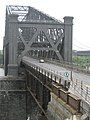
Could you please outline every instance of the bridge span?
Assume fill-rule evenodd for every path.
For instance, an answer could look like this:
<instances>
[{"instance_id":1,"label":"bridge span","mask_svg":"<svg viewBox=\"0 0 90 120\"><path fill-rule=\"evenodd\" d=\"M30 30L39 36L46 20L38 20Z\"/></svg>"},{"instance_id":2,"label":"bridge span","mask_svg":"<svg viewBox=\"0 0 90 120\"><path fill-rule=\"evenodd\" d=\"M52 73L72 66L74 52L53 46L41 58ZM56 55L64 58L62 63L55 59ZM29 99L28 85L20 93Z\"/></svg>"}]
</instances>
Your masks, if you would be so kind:
<instances>
[{"instance_id":1,"label":"bridge span","mask_svg":"<svg viewBox=\"0 0 90 120\"><path fill-rule=\"evenodd\" d=\"M79 91L78 92L82 97L83 98L88 101L89 105L90 103L90 93L89 95L90 89L90 75L78 72L79 71L76 71L63 67L47 62L47 61L43 63L40 63L39 60L28 57L23 57L22 60L24 62L29 65L29 64L40 68L47 71L48 72L55 75L56 76L57 76L56 82L59 83L60 77L62 80L61 79L62 85L64 85L66 80L68 84L70 81L70 85L71 85L70 87L69 85L70 89L72 85L72 87L73 88L77 90L75 91ZM74 84L76 86L73 86ZM80 94L83 93L82 95ZM65 86L67 87L69 86Z\"/></svg>"},{"instance_id":2,"label":"bridge span","mask_svg":"<svg viewBox=\"0 0 90 120\"><path fill-rule=\"evenodd\" d=\"M58 96L58 92L57 94L56 90L54 91L54 87L50 87L55 85L58 90L63 89L61 90L67 91L67 95L69 92L72 93L74 96L73 100L77 99L81 99L80 106L76 107L77 106L70 105L75 109L80 109L81 112L83 108L84 112L86 111L89 115L90 103L90 85L89 78L90 80L90 75L86 75L82 73L78 73L74 71L72 71L72 80L71 77L71 70L69 69L63 68L65 67L58 66L54 64L46 62L42 63L40 63L39 59L37 59L39 60L28 57L25 57L25 55L22 59L22 64L23 62L25 66L26 64L26 68L27 70L29 66L33 68L35 71L32 71L35 72L36 71L39 72L50 79L48 84L44 81L45 86L52 92L53 92ZM42 76L41 82L43 83L43 78ZM76 100L76 103L74 103L75 101L72 103L75 104L78 102ZM65 98L62 99L65 101ZM35 73L31 73L33 74ZM86 83L85 81L86 79ZM29 70L30 72L30 69Z\"/></svg>"},{"instance_id":3,"label":"bridge span","mask_svg":"<svg viewBox=\"0 0 90 120\"><path fill-rule=\"evenodd\" d=\"M90 74L89 76L90 71L87 71L88 75L84 74L80 72L76 72L76 68L72 70L72 64L68 67L62 66L62 62L68 62L72 63L72 52L73 21L73 17L69 16L65 16L63 19L63 22L52 17L32 7L28 6L23 6L7 5L6 8L5 34L3 47L4 55L4 66L6 79L1 80L0 88L1 92L1 104L4 98L7 101L5 96L7 95L7 97L9 103L11 98L13 106L13 102L12 98L16 101L15 95L18 99L17 105L21 109L23 104L25 109L22 109L24 114L18 117L16 116L20 113L12 114L13 120L15 115L15 120L21 120L24 115L23 120L28 117L29 120L31 118L27 114L27 106L30 105L27 99L27 97L31 94L38 105L42 111L42 114L46 117L45 119L53 120L75 120L73 119L80 120L90 119ZM24 89L24 94L10 94L13 97L9 97L9 91L12 91L12 93L19 90L22 93ZM39 63L39 58L50 59L51 61L47 60L43 63ZM19 78L23 77L25 81L20 81ZM20 101L23 97L24 95L24 102ZM6 110L5 114L10 118ZM52 61L54 59L60 62ZM2 120L4 119L2 113ZM17 82L11 82L15 80ZM7 86L7 89L4 88ZM18 105L21 103L21 106ZM35 57L36 59L32 59Z\"/></svg>"}]
</instances>

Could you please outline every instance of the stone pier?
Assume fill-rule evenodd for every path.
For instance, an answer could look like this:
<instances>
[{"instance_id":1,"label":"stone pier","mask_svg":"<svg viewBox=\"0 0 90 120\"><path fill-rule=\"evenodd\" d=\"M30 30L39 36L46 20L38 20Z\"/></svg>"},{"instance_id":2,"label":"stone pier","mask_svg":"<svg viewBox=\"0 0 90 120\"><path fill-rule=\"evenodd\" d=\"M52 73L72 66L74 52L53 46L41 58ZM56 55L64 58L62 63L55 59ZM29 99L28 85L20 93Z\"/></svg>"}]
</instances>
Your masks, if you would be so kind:
<instances>
[{"instance_id":1,"label":"stone pier","mask_svg":"<svg viewBox=\"0 0 90 120\"><path fill-rule=\"evenodd\" d=\"M26 92L25 88L26 90L25 80L21 78L10 77L8 76L9 77L4 77L0 78L0 120L26 120Z\"/></svg>"}]
</instances>

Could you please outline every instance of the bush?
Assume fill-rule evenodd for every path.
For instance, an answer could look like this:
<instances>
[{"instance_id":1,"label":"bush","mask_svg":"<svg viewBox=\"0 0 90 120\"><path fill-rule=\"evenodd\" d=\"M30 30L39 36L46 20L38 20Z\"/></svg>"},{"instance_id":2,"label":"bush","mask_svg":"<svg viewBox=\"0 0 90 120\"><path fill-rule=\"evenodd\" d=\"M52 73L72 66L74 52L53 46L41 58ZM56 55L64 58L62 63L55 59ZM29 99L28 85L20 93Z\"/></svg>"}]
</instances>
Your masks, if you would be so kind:
<instances>
[{"instance_id":1,"label":"bush","mask_svg":"<svg viewBox=\"0 0 90 120\"><path fill-rule=\"evenodd\" d=\"M89 67L90 65L90 56L73 56L73 62L78 65L84 68L86 68L86 66Z\"/></svg>"}]
</instances>

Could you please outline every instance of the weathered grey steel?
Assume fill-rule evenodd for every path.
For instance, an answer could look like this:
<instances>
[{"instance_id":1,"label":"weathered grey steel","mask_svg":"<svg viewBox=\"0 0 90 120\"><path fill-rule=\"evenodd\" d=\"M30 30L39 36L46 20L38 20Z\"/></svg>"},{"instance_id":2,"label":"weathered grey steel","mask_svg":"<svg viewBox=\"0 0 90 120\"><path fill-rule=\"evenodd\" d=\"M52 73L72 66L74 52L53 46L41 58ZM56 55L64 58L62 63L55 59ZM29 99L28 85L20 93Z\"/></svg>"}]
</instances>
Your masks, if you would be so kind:
<instances>
[{"instance_id":1,"label":"weathered grey steel","mask_svg":"<svg viewBox=\"0 0 90 120\"><path fill-rule=\"evenodd\" d=\"M73 21L73 17L64 17L64 21L65 29L64 27L65 32L64 43L64 60L67 61L71 62L72 60L72 27Z\"/></svg>"},{"instance_id":2,"label":"weathered grey steel","mask_svg":"<svg viewBox=\"0 0 90 120\"><path fill-rule=\"evenodd\" d=\"M8 71L8 75L13 75L11 74L17 75L18 71L17 58L17 41L18 29L18 25L16 21L18 21L18 15L14 15L12 14L10 15L9 16L9 58Z\"/></svg>"},{"instance_id":3,"label":"weathered grey steel","mask_svg":"<svg viewBox=\"0 0 90 120\"><path fill-rule=\"evenodd\" d=\"M59 21L45 14L40 11L33 8L29 6L16 6L10 5L6 7L6 21L5 32L4 47L5 71L7 76L7 74L12 75L17 75L18 71L18 60L22 58L22 56L26 55L41 57L47 57L61 60L70 61L72 60L72 31L73 17L64 17L64 22ZM6 55L6 51L7 51L8 55ZM7 60L7 56L9 56L8 58Z\"/></svg>"}]
</instances>

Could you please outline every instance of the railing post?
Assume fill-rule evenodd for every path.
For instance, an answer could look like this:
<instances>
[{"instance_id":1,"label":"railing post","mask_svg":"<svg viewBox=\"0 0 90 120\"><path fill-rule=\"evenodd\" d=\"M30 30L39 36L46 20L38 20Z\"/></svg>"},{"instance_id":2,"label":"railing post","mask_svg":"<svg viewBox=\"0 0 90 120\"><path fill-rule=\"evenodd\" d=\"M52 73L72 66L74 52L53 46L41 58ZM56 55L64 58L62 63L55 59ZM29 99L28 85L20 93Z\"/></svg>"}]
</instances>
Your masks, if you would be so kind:
<instances>
[{"instance_id":1,"label":"railing post","mask_svg":"<svg viewBox=\"0 0 90 120\"><path fill-rule=\"evenodd\" d=\"M83 88L83 82L81 80L81 94L82 96Z\"/></svg>"},{"instance_id":2,"label":"railing post","mask_svg":"<svg viewBox=\"0 0 90 120\"><path fill-rule=\"evenodd\" d=\"M85 98L87 101L88 91L88 87L86 87L86 93Z\"/></svg>"}]
</instances>

